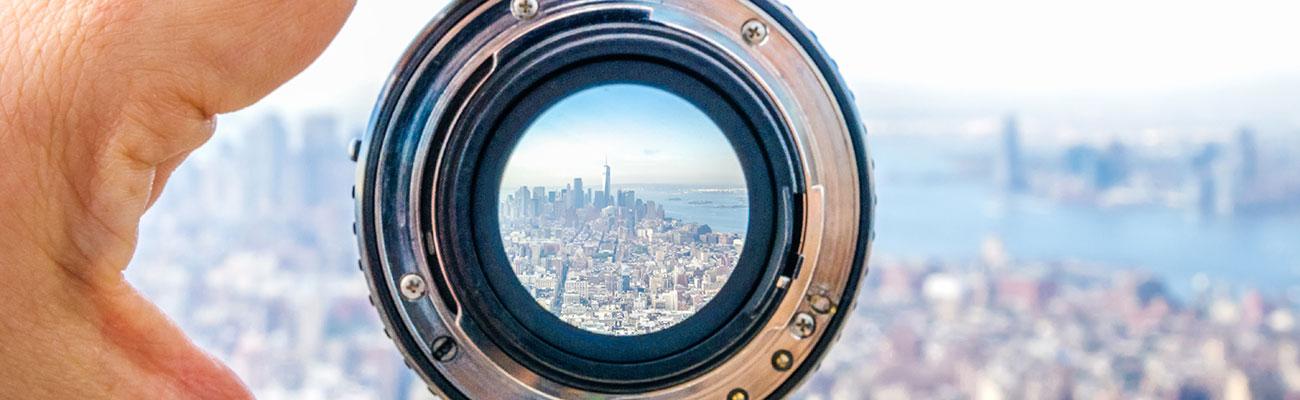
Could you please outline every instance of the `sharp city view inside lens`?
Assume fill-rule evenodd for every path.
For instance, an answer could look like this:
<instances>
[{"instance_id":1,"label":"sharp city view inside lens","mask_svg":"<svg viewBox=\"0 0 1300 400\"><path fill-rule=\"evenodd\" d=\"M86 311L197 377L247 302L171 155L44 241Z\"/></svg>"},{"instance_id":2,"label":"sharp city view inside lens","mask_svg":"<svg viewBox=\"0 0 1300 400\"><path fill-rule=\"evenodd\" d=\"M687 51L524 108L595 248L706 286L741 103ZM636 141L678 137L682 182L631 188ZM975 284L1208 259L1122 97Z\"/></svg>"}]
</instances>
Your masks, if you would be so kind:
<instances>
[{"instance_id":1,"label":"sharp city view inside lens","mask_svg":"<svg viewBox=\"0 0 1300 400\"><path fill-rule=\"evenodd\" d=\"M652 333L682 322L709 302L727 281L739 258L748 222L748 199L742 170L731 144L709 117L686 100L656 88L627 84L612 84L587 89L565 97L544 112L527 128L510 157L502 179L499 207L501 237L512 268L520 282L541 306L571 325L596 333L624 336Z\"/></svg>"}]
</instances>

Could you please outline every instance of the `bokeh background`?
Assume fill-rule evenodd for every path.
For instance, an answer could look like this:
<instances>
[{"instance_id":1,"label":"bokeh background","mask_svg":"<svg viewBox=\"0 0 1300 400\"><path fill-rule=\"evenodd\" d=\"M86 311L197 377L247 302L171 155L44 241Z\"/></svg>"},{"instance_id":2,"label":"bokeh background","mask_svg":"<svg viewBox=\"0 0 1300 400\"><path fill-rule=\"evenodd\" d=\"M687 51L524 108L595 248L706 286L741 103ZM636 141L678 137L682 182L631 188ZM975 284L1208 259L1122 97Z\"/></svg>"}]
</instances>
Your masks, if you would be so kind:
<instances>
[{"instance_id":1,"label":"bokeh background","mask_svg":"<svg viewBox=\"0 0 1300 400\"><path fill-rule=\"evenodd\" d=\"M878 169L878 240L860 302L839 343L797 396L808 399L999 398L1300 398L1300 335L1295 320L1300 301L1300 52L1295 51L1300 5L1283 1L1098 0L1086 2L1017 0L963 1L788 1L838 61L866 120ZM397 399L430 397L422 382L406 370L368 303L351 233L353 166L346 158L346 142L361 133L383 81L403 49L444 1L362 1L336 42L311 68L254 107L222 117L216 137L179 169L159 203L146 216L128 278L176 320L196 342L233 367L260 398L269 399Z\"/></svg>"}]
</instances>

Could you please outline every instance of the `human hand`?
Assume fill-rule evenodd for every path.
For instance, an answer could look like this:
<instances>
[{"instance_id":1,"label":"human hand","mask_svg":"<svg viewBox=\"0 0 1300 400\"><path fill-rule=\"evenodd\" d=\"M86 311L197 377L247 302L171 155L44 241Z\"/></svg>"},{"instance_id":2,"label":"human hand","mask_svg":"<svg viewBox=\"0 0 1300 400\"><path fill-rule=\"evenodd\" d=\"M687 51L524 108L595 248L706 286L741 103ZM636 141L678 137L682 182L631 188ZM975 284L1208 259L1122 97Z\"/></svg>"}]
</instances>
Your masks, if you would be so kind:
<instances>
[{"instance_id":1,"label":"human hand","mask_svg":"<svg viewBox=\"0 0 1300 400\"><path fill-rule=\"evenodd\" d=\"M125 281L122 273L134 252L139 218L158 197L171 172L213 133L215 115L248 106L306 67L337 33L355 0L207 0L179 1L117 0L10 0L0 3L0 399L87 398L249 398L246 388L228 369L196 347L164 315Z\"/></svg>"}]
</instances>

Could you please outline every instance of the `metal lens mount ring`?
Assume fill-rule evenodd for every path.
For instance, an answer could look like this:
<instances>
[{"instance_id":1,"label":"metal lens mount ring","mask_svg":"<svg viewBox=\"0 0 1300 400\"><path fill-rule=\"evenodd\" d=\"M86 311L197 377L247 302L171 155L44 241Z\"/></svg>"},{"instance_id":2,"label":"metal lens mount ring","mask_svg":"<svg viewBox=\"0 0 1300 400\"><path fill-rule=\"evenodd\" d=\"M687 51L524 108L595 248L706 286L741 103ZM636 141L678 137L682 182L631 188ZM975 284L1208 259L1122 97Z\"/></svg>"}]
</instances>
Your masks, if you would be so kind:
<instances>
[{"instance_id":1,"label":"metal lens mount ring","mask_svg":"<svg viewBox=\"0 0 1300 400\"><path fill-rule=\"evenodd\" d=\"M410 365L438 394L450 398L765 398L786 396L813 371L831 346L854 303L870 250L875 199L865 133L845 84L813 36L781 6L769 0L470 0L454 2L421 33L398 65L376 107L367 136L358 148L357 229L362 268L385 328ZM657 332L631 336L604 335L567 326L538 306L508 273L496 219L503 164L522 133L544 108L577 91L608 83L635 83L659 88L683 98L709 115L723 130L741 162L749 195L749 229L734 272L714 299L681 323Z\"/></svg>"}]
</instances>

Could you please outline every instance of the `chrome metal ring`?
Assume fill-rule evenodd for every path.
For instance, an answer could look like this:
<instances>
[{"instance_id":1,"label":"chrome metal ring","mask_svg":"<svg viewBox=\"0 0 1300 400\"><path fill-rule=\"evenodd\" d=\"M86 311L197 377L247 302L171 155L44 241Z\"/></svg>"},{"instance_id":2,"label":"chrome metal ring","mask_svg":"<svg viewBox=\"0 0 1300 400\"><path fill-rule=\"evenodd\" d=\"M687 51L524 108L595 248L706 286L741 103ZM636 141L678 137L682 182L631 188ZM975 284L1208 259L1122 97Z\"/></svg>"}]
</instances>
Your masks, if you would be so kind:
<instances>
[{"instance_id":1,"label":"chrome metal ring","mask_svg":"<svg viewBox=\"0 0 1300 400\"><path fill-rule=\"evenodd\" d=\"M456 1L424 30L398 65L378 103L361 149L356 194L360 265L369 281L375 306L407 363L439 393L449 398L766 398L787 395L810 373L829 348L848 314L867 268L875 200L865 134L850 96L830 60L807 31L783 7L766 0L529 0L525 1ZM527 64L560 53L582 51L581 41L623 32L629 42L689 42L684 51L732 68L759 103L766 106L792 174L784 188L793 205L778 207L788 224L782 226L789 251L772 257L771 282L752 295L767 300L740 336L715 347L679 372L639 379L633 367L617 374L580 370L606 364L616 371L618 362L596 360L567 367L544 355L528 355L532 348L482 325L497 316L476 314L479 291L460 271L477 259L460 245L470 239L467 222L442 209L457 202L458 193L439 191L470 170L459 167L483 113L501 83L542 67ZM615 57L625 51L607 46L600 57ZM624 53L641 55L650 50L628 48Z\"/></svg>"}]
</instances>

